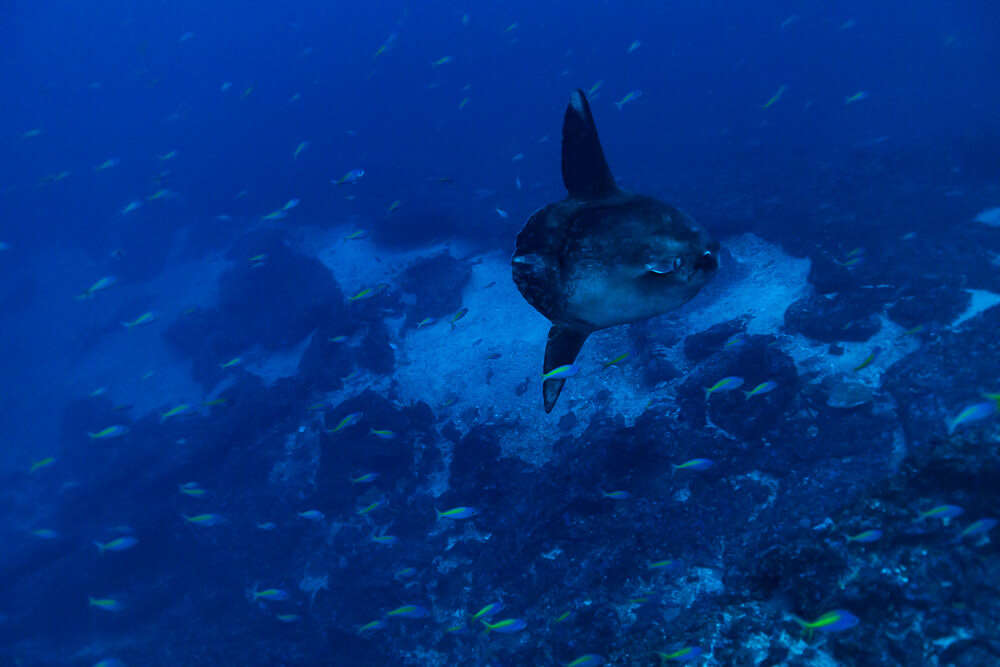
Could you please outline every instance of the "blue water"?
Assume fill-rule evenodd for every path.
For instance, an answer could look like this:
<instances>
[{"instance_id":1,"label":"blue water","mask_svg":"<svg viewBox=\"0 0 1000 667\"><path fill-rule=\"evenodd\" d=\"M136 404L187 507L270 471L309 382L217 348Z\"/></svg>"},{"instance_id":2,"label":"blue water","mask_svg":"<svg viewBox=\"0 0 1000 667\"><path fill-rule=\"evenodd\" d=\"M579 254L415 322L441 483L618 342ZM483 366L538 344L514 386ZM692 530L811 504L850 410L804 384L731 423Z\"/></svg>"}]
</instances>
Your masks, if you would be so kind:
<instances>
[{"instance_id":1,"label":"blue water","mask_svg":"<svg viewBox=\"0 0 1000 667\"><path fill-rule=\"evenodd\" d=\"M20 2L4 8L0 251L4 513L0 562L0 661L18 665L176 664L563 664L591 652L599 664L655 664L655 653L697 646L704 664L733 664L750 634L803 645L788 614L817 617L852 600L788 598L796 573L773 591L739 587L772 534L738 513L740 476L798 477L800 461L843 455L792 493L804 516L768 515L780 540L806 544L815 525L901 474L895 454L920 452L930 439L916 412L944 439L943 422L999 386L989 363L988 324L962 335L955 318L999 292L996 226L974 222L977 213L1000 205L1000 11L989 2L641 2L456 3L442 2L109 2ZM507 263L516 235L532 211L566 196L559 170L560 123L574 89L587 90L608 163L621 186L663 199L694 216L724 247L719 278L682 312L591 338L590 374L552 416L543 414L537 384L547 326L513 289ZM909 364L944 357L957 330L977 377L937 377L933 398L910 410L897 388ZM843 664L905 664L904 654L843 636L880 632L884 617L855 600L860 627L825 636L819 646ZM844 376L894 400L892 419L863 400L864 415L822 412ZM719 396L732 410L716 414L701 390L724 375L746 376L746 390L780 372L788 379L767 397ZM517 633L485 633L470 613L497 599L527 627ZM803 296L794 283L843 304L830 316L812 301L767 330L758 318ZM703 479L675 481L670 466L703 455L717 463ZM757 342L723 364L722 341L743 329ZM822 456L781 455L819 426ZM776 599L760 627L720 621ZM689 578L642 569L661 555L685 561ZM474 506L477 515L447 525L430 510ZM595 373L602 363L626 351L620 382ZM91 543L136 535L136 545L102 554ZM385 616L411 602L428 610L425 618ZM743 419L750 400L769 401L767 417ZM254 599L253 586L281 588L289 599ZM627 489L633 508L617 506L599 493ZM949 500L922 488L900 504ZM698 597L708 587L706 570L729 597ZM866 449L864 433L904 434ZM718 556L721 542L743 544L730 563ZM128 427L119 437L88 437L113 424ZM220 516L218 526L184 520L201 512ZM626 601L654 588L653 607ZM361 421L330 434L342 418L357 411ZM356 183L333 184L355 168L365 172ZM77 298L105 275L115 284ZM370 536L392 534L397 544L372 544ZM698 315L726 302L725 317ZM307 574L329 579L310 593ZM854 369L874 349L873 369ZM993 413L968 428L993 428ZM739 292L758 275L760 291ZM348 479L377 472L371 485ZM840 315L844 328L820 331Z\"/></svg>"}]
</instances>

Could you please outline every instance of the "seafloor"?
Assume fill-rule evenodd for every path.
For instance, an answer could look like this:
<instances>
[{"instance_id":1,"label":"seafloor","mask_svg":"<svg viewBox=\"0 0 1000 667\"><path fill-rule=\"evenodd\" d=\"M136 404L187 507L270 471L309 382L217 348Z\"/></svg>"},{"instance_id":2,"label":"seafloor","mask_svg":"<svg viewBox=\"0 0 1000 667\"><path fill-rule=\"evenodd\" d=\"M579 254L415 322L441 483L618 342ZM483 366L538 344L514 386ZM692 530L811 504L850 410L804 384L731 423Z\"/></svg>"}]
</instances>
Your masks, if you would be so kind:
<instances>
[{"instance_id":1,"label":"seafloor","mask_svg":"<svg viewBox=\"0 0 1000 667\"><path fill-rule=\"evenodd\" d=\"M509 255L457 242L399 251L368 240L343 240L353 228L257 226L217 256L176 262L153 282L125 285L85 305L74 328L53 327L46 303L26 305L14 325L60 349L12 401L24 401L36 433L64 443L47 469L10 476L1 493L13 523L5 525L0 656L14 664L90 664L111 654L130 664L543 665L595 652L616 666L657 664L656 652L697 646L706 665L983 665L1000 663L997 547L988 534L959 538L962 528L1000 512L1000 434L996 419L965 425L949 435L945 422L986 392L1000 392L1000 284L996 254L1000 232L960 212L940 225L911 229L901 213L878 234L856 239L846 214L827 204L810 215L826 233L815 240L788 240L763 223L725 235L718 279L678 313L592 335L553 415L543 414L538 384L547 323L521 299L510 279ZM485 633L470 614L496 600L528 626L519 633ZM814 618L834 609L850 610L861 622L843 633L803 633L789 615ZM778 383L775 390L748 399L740 390L706 396L705 389L725 376ZM126 330L117 323L155 294L158 319L146 327ZM126 533L139 538L133 550L99 555L91 543ZM385 618L383 628L358 630L404 603L424 606L426 618ZM919 512L944 503L962 507L965 514L952 520L917 519ZM435 509L472 505L479 514L466 520L436 519ZM70 292L80 276L44 276L42 288ZM287 601L252 600L254 586L286 589ZM118 599L118 613L87 607L88 596ZM130 427L121 438L88 438L113 423ZM222 516L218 526L195 525L181 518L204 513ZM693 457L715 461L707 471L673 469ZM874 543L846 540L870 528L883 531ZM191 480L207 491L199 498L177 492ZM54 540L31 536L40 526L57 530ZM370 485L348 480L368 471L379 475ZM191 407L173 418L160 415L180 403ZM733 212L720 202L712 212L722 219ZM298 516L309 509L324 513L319 521ZM374 286L371 298L346 298Z\"/></svg>"}]
</instances>

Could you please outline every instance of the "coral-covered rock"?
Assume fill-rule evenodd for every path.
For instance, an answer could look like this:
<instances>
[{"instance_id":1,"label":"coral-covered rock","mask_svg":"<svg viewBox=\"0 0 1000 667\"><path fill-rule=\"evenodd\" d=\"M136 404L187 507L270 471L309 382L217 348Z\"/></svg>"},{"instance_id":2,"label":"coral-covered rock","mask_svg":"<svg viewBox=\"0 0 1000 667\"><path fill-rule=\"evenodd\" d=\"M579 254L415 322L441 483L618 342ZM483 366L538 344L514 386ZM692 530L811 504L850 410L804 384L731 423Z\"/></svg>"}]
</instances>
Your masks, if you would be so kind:
<instances>
[{"instance_id":1,"label":"coral-covered rock","mask_svg":"<svg viewBox=\"0 0 1000 667\"><path fill-rule=\"evenodd\" d=\"M848 293L839 293L832 295L813 295L799 300L789 306L784 315L784 325L787 330L794 333L800 333L815 340L826 342L849 341L866 341L881 330L881 323L876 314L881 308L883 302L871 291L860 290Z\"/></svg>"}]
</instances>

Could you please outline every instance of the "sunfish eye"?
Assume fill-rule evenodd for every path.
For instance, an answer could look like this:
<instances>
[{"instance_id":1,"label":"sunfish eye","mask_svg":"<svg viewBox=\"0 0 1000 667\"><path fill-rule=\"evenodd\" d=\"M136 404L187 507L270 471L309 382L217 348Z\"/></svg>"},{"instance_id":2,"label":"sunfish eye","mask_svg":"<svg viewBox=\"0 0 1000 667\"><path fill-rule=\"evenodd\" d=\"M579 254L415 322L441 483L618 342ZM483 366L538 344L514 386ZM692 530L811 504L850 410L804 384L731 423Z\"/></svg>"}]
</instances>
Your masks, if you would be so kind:
<instances>
[{"instance_id":1,"label":"sunfish eye","mask_svg":"<svg viewBox=\"0 0 1000 667\"><path fill-rule=\"evenodd\" d=\"M695 264L695 269L702 270L708 272L716 270L718 267L718 259L710 250L706 250L698 259Z\"/></svg>"}]
</instances>

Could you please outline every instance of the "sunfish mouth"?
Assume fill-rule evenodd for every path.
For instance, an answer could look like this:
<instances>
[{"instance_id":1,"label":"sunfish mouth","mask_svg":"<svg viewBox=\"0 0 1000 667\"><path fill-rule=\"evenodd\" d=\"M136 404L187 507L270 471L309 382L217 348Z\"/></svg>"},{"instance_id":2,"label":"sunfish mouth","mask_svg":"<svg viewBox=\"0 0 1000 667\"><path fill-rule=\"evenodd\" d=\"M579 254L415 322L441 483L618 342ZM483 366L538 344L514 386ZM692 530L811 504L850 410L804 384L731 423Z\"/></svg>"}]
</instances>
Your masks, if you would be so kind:
<instances>
[{"instance_id":1,"label":"sunfish mouth","mask_svg":"<svg viewBox=\"0 0 1000 667\"><path fill-rule=\"evenodd\" d=\"M648 272L660 275L672 273L682 265L682 260L679 256L671 260L663 262L655 262L647 263L645 267Z\"/></svg>"},{"instance_id":2,"label":"sunfish mouth","mask_svg":"<svg viewBox=\"0 0 1000 667\"><path fill-rule=\"evenodd\" d=\"M682 257L676 257L671 260L660 262L651 262L646 264L645 268L647 272L659 275L664 275L672 273L681 268L684 263ZM694 271L702 271L706 273L710 273L718 269L719 265L718 256L710 250L705 250L695 261L693 267Z\"/></svg>"}]
</instances>

